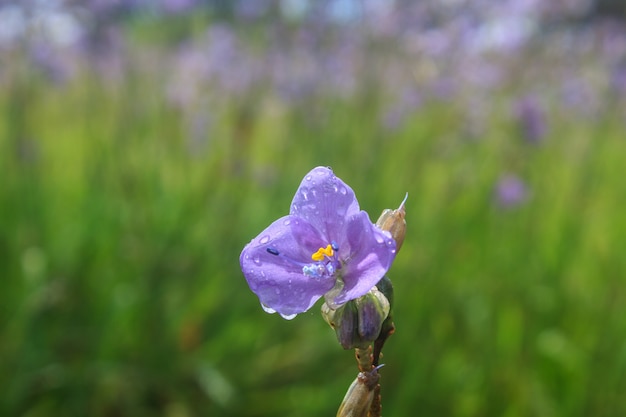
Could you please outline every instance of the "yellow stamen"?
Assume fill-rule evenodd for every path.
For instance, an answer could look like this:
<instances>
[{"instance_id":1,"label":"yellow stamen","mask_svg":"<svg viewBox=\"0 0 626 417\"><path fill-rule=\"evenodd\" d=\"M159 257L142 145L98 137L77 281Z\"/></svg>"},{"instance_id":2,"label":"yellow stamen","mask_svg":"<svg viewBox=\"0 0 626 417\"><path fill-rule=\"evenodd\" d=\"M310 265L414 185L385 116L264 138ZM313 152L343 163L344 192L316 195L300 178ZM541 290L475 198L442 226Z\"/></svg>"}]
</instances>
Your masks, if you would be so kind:
<instances>
[{"instance_id":1,"label":"yellow stamen","mask_svg":"<svg viewBox=\"0 0 626 417\"><path fill-rule=\"evenodd\" d=\"M319 248L317 252L313 253L311 257L315 261L321 261L326 257L324 256L332 257L334 253L334 252L331 245L330 244L325 248Z\"/></svg>"}]
</instances>

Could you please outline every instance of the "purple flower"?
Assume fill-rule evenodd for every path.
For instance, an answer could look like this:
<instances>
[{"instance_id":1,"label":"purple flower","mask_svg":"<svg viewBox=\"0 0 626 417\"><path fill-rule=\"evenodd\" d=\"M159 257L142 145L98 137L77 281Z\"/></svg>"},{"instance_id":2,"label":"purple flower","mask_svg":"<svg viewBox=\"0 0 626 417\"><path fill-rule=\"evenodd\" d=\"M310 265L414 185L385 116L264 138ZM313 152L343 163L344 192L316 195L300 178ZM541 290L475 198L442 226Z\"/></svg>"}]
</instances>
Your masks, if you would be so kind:
<instances>
[{"instance_id":1,"label":"purple flower","mask_svg":"<svg viewBox=\"0 0 626 417\"><path fill-rule=\"evenodd\" d=\"M542 141L546 135L547 131L547 125L545 113L543 109L536 98L532 96L527 96L517 102L515 112L524 135L524 138L531 143L537 143Z\"/></svg>"},{"instance_id":2,"label":"purple flower","mask_svg":"<svg viewBox=\"0 0 626 417\"><path fill-rule=\"evenodd\" d=\"M368 214L360 209L353 190L334 174L330 168L318 167L308 173L302 181L292 201L290 214L275 221L248 244L243 250L240 257L241 268L252 291L258 296L265 311L272 313L277 312L288 320L307 310L324 295L328 305L333 308L364 295L381 279L390 267L396 252L396 244L390 234L377 228L370 220Z\"/></svg>"},{"instance_id":3,"label":"purple flower","mask_svg":"<svg viewBox=\"0 0 626 417\"><path fill-rule=\"evenodd\" d=\"M500 178L496 185L496 189L495 191L497 203L503 207L511 207L518 206L526 200L528 196L528 191L525 183L519 178L513 175L505 175Z\"/></svg>"}]
</instances>

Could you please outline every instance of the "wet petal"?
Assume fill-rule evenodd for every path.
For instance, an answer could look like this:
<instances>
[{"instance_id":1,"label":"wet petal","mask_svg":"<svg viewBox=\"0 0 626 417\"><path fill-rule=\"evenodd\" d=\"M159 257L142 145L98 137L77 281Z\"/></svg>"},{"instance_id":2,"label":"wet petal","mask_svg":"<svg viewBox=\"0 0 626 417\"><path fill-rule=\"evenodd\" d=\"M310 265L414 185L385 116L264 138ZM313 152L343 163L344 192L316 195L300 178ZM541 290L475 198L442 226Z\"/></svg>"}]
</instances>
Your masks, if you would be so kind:
<instances>
[{"instance_id":1,"label":"wet petal","mask_svg":"<svg viewBox=\"0 0 626 417\"><path fill-rule=\"evenodd\" d=\"M331 169L323 167L317 167L308 173L302 181L292 201L290 214L304 218L309 222L329 240L342 238L347 219L359 213L359 204L352 189L340 179L336 177ZM340 245L344 242L337 241Z\"/></svg>"},{"instance_id":2,"label":"wet petal","mask_svg":"<svg viewBox=\"0 0 626 417\"><path fill-rule=\"evenodd\" d=\"M335 303L340 304L364 295L383 277L392 264L396 251L396 244L390 234L379 229L372 224L366 212L362 211L350 220L346 230L350 254L343 273L344 286L342 290L334 300Z\"/></svg>"},{"instance_id":3,"label":"wet petal","mask_svg":"<svg viewBox=\"0 0 626 417\"><path fill-rule=\"evenodd\" d=\"M248 244L243 250L240 257L240 264L245 277L251 290L258 296L261 303L284 316L288 316L306 311L325 293L333 287L335 280L331 278L321 279L316 279L306 276L302 272L302 266L311 262L311 254L318 248L325 244L325 241L317 230L305 220L291 216L287 216L275 221Z\"/></svg>"}]
</instances>

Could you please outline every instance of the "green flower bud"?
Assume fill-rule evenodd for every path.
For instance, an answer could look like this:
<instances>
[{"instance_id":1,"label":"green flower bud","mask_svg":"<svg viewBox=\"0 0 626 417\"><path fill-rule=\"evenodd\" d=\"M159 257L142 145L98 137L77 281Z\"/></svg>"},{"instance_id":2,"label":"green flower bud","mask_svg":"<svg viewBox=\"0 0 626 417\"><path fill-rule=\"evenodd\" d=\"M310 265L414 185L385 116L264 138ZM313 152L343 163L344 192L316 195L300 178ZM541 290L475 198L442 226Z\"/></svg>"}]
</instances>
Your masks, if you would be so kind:
<instances>
[{"instance_id":1,"label":"green flower bud","mask_svg":"<svg viewBox=\"0 0 626 417\"><path fill-rule=\"evenodd\" d=\"M389 314L390 306L389 302L383 293L378 290L376 285L365 295L342 305L336 309L331 309L327 303L322 304L322 315L329 325L335 330L338 341L344 349L349 349L357 347L364 348L377 339L381 331L383 323Z\"/></svg>"},{"instance_id":2,"label":"green flower bud","mask_svg":"<svg viewBox=\"0 0 626 417\"><path fill-rule=\"evenodd\" d=\"M331 309L325 301L322 307L322 315L327 323L335 330L338 341L345 349L351 348L353 344L354 334L359 332L357 331L358 323L358 316L355 303L352 300L335 309Z\"/></svg>"},{"instance_id":3,"label":"green flower bud","mask_svg":"<svg viewBox=\"0 0 626 417\"><path fill-rule=\"evenodd\" d=\"M389 232L396 242L396 253L399 252L404 240L406 231L406 226L405 215L406 213L404 205L408 197L408 192L397 210L385 209L377 221L376 226L381 229Z\"/></svg>"}]
</instances>

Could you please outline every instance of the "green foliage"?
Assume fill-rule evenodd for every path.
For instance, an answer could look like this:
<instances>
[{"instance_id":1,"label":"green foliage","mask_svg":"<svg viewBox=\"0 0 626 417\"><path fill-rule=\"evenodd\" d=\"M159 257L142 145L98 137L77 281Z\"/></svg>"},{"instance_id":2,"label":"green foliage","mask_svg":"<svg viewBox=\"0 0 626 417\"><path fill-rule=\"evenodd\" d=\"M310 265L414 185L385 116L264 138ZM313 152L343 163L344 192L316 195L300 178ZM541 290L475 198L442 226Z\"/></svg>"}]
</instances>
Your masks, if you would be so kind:
<instances>
[{"instance_id":1,"label":"green foliage","mask_svg":"<svg viewBox=\"0 0 626 417\"><path fill-rule=\"evenodd\" d=\"M550 135L537 147L524 142L506 116L494 111L479 139L466 138L462 107L429 102L396 130L385 130L379 123L383 98L374 94L361 100L321 99L293 108L255 97L240 102L225 100L224 108L194 143L184 113L154 91L164 77L160 69L145 73L130 65L122 80L111 86L94 72L85 70L62 86L44 82L33 70L20 72L1 86L0 109L0 277L0 414L15 416L333 416L357 370L352 352L342 350L319 314L319 306L289 322L263 312L239 270L238 257L244 245L274 219L285 214L301 177L315 165L328 165L352 187L373 221L384 208L396 208L408 190L407 237L390 274L395 290L394 318L397 330L385 345L381 378L384 416L613 416L626 414L626 320L625 315L626 224L623 156L626 152L623 121L609 113L600 118L568 117L552 110ZM525 179L530 191L528 199L515 207L501 208L494 201L493 188L501 173L513 170Z\"/></svg>"}]
</instances>

